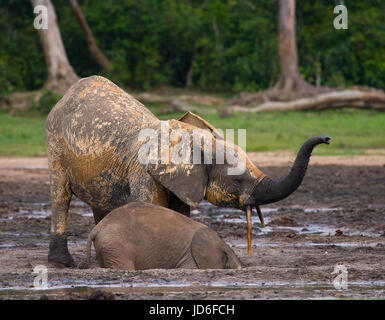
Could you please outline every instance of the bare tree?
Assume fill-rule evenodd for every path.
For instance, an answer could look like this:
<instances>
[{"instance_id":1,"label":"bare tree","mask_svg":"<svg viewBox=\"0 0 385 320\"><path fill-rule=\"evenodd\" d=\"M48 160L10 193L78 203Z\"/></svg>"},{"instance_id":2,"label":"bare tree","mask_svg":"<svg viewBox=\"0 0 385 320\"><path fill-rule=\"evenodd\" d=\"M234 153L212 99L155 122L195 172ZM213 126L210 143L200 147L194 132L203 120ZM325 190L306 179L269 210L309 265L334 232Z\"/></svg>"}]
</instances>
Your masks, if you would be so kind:
<instances>
[{"instance_id":1,"label":"bare tree","mask_svg":"<svg viewBox=\"0 0 385 320\"><path fill-rule=\"evenodd\" d=\"M303 79L300 75L298 69L298 57L296 41L296 36L295 25L296 21L295 16L295 0L279 0L278 27L278 38L280 70L280 77L274 89L286 91L300 91L313 90L314 87Z\"/></svg>"},{"instance_id":2,"label":"bare tree","mask_svg":"<svg viewBox=\"0 0 385 320\"><path fill-rule=\"evenodd\" d=\"M77 20L80 26L84 33L87 43L90 52L94 59L103 69L110 70L111 68L111 64L110 62L103 53L96 43L91 30L88 24L78 3L77 0L69 0L70 5Z\"/></svg>"},{"instance_id":3,"label":"bare tree","mask_svg":"<svg viewBox=\"0 0 385 320\"><path fill-rule=\"evenodd\" d=\"M44 85L44 88L63 94L72 84L76 82L79 78L73 69L68 59L63 43L60 31L58 25L55 10L50 0L31 0L33 7L40 5L47 7L48 21L48 28L38 30L42 44L47 68L48 74L47 79Z\"/></svg>"},{"instance_id":4,"label":"bare tree","mask_svg":"<svg viewBox=\"0 0 385 320\"><path fill-rule=\"evenodd\" d=\"M295 0L279 0L278 28L280 68L280 78L274 87L265 91L261 91L254 93L250 93L244 92L236 96L229 101L229 106L222 111L223 114L228 115L233 111L246 113L253 112L287 111L300 110L319 110L331 108L341 108L345 107L369 109L381 110L385 110L385 92L375 88L370 88L358 86L354 86L349 90L343 90L343 88L333 88L320 86L320 70L317 70L317 86L314 86L304 80L300 75L298 69L298 59L295 30ZM336 0L336 4L343 4L344 0ZM252 104L256 104L256 107L246 107Z\"/></svg>"}]
</instances>

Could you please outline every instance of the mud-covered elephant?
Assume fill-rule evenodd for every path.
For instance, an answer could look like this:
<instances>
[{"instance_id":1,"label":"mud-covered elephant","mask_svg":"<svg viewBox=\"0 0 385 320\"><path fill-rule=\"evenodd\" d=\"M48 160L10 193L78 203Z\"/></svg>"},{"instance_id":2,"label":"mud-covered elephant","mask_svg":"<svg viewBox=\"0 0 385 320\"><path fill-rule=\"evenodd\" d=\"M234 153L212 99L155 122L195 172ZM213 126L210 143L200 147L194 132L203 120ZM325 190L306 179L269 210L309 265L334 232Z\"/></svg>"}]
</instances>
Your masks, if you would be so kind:
<instances>
[{"instance_id":1,"label":"mud-covered elephant","mask_svg":"<svg viewBox=\"0 0 385 320\"><path fill-rule=\"evenodd\" d=\"M197 269L241 269L241 263L231 248L212 230L206 226L170 209L147 203L137 202L132 202L113 210L101 221L94 227L89 236L87 246L87 256L84 263L79 264L81 268L87 268L90 263L92 242L94 242L97 259L101 267L117 269L137 270L152 269L172 269L176 268Z\"/></svg>"},{"instance_id":2,"label":"mud-covered elephant","mask_svg":"<svg viewBox=\"0 0 385 320\"><path fill-rule=\"evenodd\" d=\"M46 140L50 177L52 213L51 222L51 234L48 260L69 266L73 264L73 260L68 250L66 234L66 220L71 198L73 194L91 206L96 224L112 210L134 200L156 204L189 215L190 206L196 206L203 198L215 205L242 209L247 211L249 243L251 231L251 208L256 207L261 218L260 210L258 206L283 199L297 189L303 179L313 147L318 144L329 143L330 138L323 136L311 138L305 142L299 151L290 173L283 180L275 181L268 177L253 164L242 149L224 139L210 123L189 112L179 120L161 121L143 105L109 80L100 76L93 76L80 80L71 87L51 111L46 120ZM188 161L170 161L170 155L179 156L187 151L192 151L187 155ZM236 157L231 160L218 150L234 150ZM236 174L229 174L230 169L236 169L243 166L243 170ZM163 143L163 137L168 134L169 143ZM158 148L150 147L152 142L159 142ZM211 153L206 151L211 143ZM160 156L152 162L152 156ZM178 137L174 132L183 132ZM203 143L193 143L198 140Z\"/></svg>"}]
</instances>

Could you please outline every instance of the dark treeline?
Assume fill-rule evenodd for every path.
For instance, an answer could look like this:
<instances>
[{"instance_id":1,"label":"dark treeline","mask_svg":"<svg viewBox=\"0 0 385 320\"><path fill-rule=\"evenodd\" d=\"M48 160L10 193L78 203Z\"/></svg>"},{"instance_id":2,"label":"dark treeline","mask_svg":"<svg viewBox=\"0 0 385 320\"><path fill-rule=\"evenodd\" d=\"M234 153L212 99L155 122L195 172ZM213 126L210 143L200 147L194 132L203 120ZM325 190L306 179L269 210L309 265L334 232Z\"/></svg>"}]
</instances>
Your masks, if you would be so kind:
<instances>
[{"instance_id":1,"label":"dark treeline","mask_svg":"<svg viewBox=\"0 0 385 320\"><path fill-rule=\"evenodd\" d=\"M188 85L201 89L237 92L264 89L275 84L279 74L279 67L277 47L277 18L278 2L273 0L161 0L88 0L78 1L100 48L112 63L112 71L103 71L91 57L83 33L76 20L67 0L51 0L55 7L65 47L70 61L77 74L82 77L101 73L120 85L134 89L147 89L159 86L184 87ZM307 81L314 84L318 75L323 86L346 86L357 84L385 89L385 1L378 0L356 1L344 1L348 9L349 30L334 30L333 25L335 0L297 0L296 6L299 71ZM0 95L16 91L32 90L41 88L46 78L46 67L38 33L33 26L33 10L29 0L0 0Z\"/></svg>"}]
</instances>

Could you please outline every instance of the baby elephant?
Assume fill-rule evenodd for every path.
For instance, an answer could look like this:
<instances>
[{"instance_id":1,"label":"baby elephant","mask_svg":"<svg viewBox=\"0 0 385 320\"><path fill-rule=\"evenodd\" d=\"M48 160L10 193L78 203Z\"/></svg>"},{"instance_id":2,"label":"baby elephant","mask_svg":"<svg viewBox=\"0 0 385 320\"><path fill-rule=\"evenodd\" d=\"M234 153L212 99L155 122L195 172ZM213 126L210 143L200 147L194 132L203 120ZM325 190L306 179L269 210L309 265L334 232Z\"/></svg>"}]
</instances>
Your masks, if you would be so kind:
<instances>
[{"instance_id":1,"label":"baby elephant","mask_svg":"<svg viewBox=\"0 0 385 320\"><path fill-rule=\"evenodd\" d=\"M90 262L92 241L94 242L97 258L101 267L132 270L139 270L156 268L163 269L178 268L201 269L241 269L241 263L231 248L212 230L206 226L172 210L151 204L138 202L132 202L112 211L95 226L89 236L87 246L87 259L79 268L86 268Z\"/></svg>"}]
</instances>

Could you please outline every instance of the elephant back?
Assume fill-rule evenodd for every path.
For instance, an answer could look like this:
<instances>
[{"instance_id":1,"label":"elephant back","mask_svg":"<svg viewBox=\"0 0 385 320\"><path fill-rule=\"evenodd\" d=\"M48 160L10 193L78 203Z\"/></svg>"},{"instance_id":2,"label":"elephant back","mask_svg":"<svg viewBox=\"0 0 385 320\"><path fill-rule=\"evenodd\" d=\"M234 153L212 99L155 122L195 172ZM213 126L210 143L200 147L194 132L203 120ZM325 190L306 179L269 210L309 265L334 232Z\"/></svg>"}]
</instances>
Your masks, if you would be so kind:
<instances>
[{"instance_id":1,"label":"elephant back","mask_svg":"<svg viewBox=\"0 0 385 320\"><path fill-rule=\"evenodd\" d=\"M71 148L77 153L82 152L81 148L87 147L87 150L92 149L92 145L99 146L107 145L112 146L126 143L132 140L142 128L150 127L159 122L155 115L142 104L112 82L105 78L100 76L91 76L80 80L73 85L51 111L47 118L46 125L46 132L51 135L63 138Z\"/></svg>"}]
</instances>

